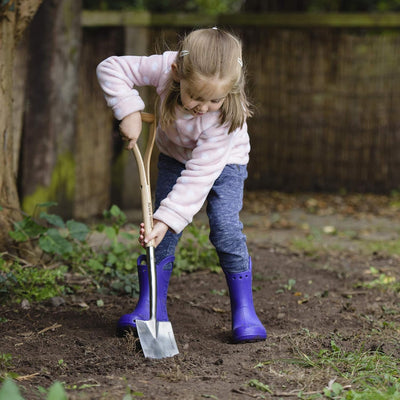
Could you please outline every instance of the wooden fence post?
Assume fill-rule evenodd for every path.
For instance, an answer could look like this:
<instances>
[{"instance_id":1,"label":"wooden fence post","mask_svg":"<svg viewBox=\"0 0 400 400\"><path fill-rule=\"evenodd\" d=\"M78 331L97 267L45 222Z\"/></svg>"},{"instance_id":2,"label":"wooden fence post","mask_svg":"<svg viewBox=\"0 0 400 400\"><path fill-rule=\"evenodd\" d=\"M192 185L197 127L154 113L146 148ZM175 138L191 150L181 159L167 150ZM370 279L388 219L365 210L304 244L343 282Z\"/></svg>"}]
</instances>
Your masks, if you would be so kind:
<instances>
[{"instance_id":1,"label":"wooden fence post","mask_svg":"<svg viewBox=\"0 0 400 400\"><path fill-rule=\"evenodd\" d=\"M123 40L123 30L119 28L84 29L82 51L79 75L79 88L77 126L75 145L76 149L76 186L74 206L74 216L78 218L85 218L100 214L111 205L111 166L113 154L113 147L112 138L114 130L114 120L111 110L107 107L105 99L97 80L96 67L102 60L121 51Z\"/></svg>"},{"instance_id":2,"label":"wooden fence post","mask_svg":"<svg viewBox=\"0 0 400 400\"><path fill-rule=\"evenodd\" d=\"M113 200L121 205L122 209L140 209L141 200L140 195L140 183L135 159L131 153L122 148L118 156L119 161L113 171L113 176L118 175L114 181L122 183L120 187L114 186ZM144 27L125 27L124 31L125 43L124 54L129 55L147 56L149 49L149 29ZM149 88L138 88L140 94L146 106L146 111L153 112L152 105L150 102L151 97Z\"/></svg>"}]
</instances>

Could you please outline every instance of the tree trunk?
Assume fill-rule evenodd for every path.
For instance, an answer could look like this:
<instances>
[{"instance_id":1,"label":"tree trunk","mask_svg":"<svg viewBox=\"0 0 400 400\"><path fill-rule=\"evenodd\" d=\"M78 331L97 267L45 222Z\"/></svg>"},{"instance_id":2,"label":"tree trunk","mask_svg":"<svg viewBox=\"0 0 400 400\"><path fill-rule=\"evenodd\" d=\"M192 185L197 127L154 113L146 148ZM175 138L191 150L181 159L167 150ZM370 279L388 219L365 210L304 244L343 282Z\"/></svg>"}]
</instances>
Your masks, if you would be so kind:
<instances>
[{"instance_id":1,"label":"tree trunk","mask_svg":"<svg viewBox=\"0 0 400 400\"><path fill-rule=\"evenodd\" d=\"M14 59L16 46L24 31L40 4L42 0L21 0L19 1L10 1L0 7L0 111L0 205L3 209L0 212L0 252L7 250L9 242L8 237L8 232L12 225L12 221L16 220L20 218L20 205L17 192L16 181L16 173L14 165L14 138L16 134L13 124L12 112L13 74Z\"/></svg>"},{"instance_id":2,"label":"tree trunk","mask_svg":"<svg viewBox=\"0 0 400 400\"><path fill-rule=\"evenodd\" d=\"M27 97L28 105L25 116L20 179L21 183L22 208L31 215L37 204L49 201L57 201L58 207L52 211L67 218L72 215L75 189L75 175L74 138L76 126L76 115L78 84L78 66L81 39L80 18L81 2L74 0L46 0L40 8L30 27L30 60L28 68Z\"/></svg>"}]
</instances>

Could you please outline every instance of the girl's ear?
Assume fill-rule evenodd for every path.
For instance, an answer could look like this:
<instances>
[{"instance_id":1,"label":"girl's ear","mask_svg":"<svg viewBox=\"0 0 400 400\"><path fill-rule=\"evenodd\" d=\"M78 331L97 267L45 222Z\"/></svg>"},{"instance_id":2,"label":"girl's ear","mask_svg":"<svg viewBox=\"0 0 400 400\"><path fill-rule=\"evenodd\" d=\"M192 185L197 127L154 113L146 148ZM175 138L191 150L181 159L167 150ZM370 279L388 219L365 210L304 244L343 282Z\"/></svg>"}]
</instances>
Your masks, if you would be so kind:
<instances>
[{"instance_id":1,"label":"girl's ear","mask_svg":"<svg viewBox=\"0 0 400 400\"><path fill-rule=\"evenodd\" d=\"M177 82L180 82L180 80L178 72L178 68L176 63L172 63L174 64L171 64L171 69L173 80Z\"/></svg>"}]
</instances>

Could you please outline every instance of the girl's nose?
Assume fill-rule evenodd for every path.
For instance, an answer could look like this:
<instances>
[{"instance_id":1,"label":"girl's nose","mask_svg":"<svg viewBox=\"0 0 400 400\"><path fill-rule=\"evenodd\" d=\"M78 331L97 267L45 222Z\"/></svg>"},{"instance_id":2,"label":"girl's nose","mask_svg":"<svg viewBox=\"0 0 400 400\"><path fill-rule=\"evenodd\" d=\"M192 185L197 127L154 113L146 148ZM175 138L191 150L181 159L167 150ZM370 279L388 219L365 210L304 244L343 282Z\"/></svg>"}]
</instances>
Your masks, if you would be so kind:
<instances>
[{"instance_id":1,"label":"girl's nose","mask_svg":"<svg viewBox=\"0 0 400 400\"><path fill-rule=\"evenodd\" d=\"M200 105L199 103L199 108L200 112L204 112L203 113L207 112L208 108L206 103L201 103Z\"/></svg>"}]
</instances>

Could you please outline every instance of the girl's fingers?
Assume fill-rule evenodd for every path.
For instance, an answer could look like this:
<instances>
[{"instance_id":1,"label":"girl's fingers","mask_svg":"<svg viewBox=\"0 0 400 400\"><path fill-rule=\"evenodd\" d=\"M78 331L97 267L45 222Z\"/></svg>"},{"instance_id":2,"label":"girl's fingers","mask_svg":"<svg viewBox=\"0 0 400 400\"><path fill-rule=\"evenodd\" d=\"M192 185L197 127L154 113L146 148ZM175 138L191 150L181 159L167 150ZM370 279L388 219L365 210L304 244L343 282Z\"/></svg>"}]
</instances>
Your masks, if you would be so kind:
<instances>
[{"instance_id":1,"label":"girl's fingers","mask_svg":"<svg viewBox=\"0 0 400 400\"><path fill-rule=\"evenodd\" d=\"M145 244L145 232L144 225L143 221L140 225L139 235L138 240L139 244L144 248L146 247Z\"/></svg>"},{"instance_id":2,"label":"girl's fingers","mask_svg":"<svg viewBox=\"0 0 400 400\"><path fill-rule=\"evenodd\" d=\"M136 139L134 140L130 140L127 145L126 148L128 150L132 150L135 145L137 140Z\"/></svg>"}]
</instances>

